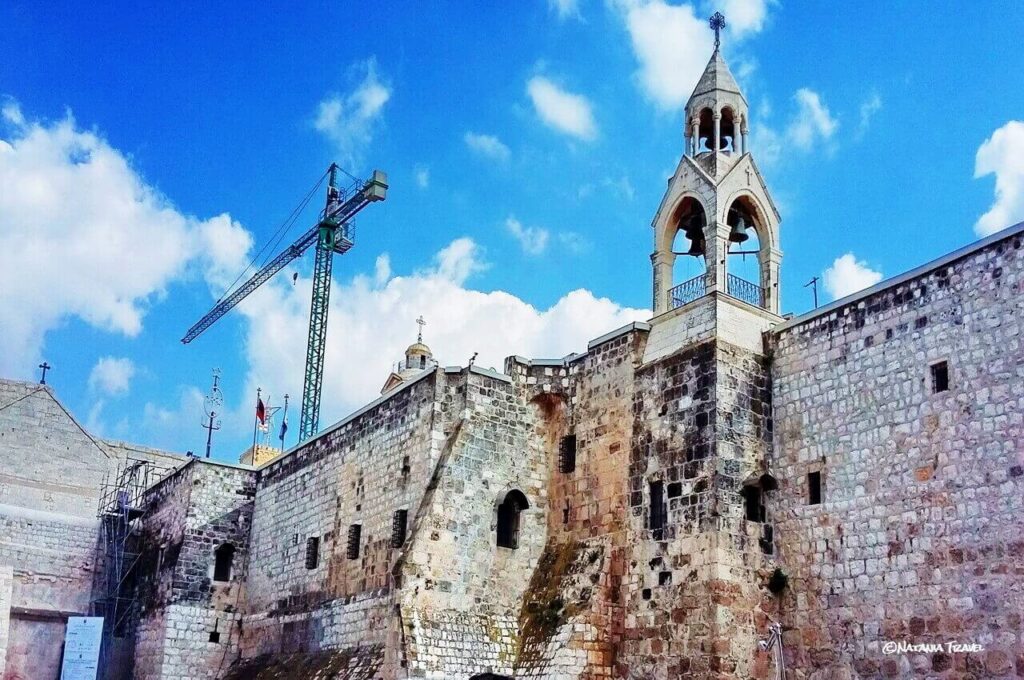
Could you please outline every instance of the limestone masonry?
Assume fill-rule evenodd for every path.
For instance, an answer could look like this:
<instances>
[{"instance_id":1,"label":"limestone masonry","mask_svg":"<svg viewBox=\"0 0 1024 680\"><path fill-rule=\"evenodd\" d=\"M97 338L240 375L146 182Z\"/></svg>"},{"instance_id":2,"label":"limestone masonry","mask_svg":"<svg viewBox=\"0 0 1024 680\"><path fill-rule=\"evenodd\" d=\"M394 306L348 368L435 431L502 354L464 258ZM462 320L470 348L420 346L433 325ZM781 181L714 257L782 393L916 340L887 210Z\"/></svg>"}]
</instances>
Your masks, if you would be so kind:
<instances>
[{"instance_id":1,"label":"limestone masonry","mask_svg":"<svg viewBox=\"0 0 1024 680\"><path fill-rule=\"evenodd\" d=\"M47 387L0 380L0 666L5 680L58 677L65 622L70 615L105 615L103 677L172 680L204 678L477 679L694 679L1024 678L1024 223L893 279L794 319L779 316L779 216L749 149L747 103L717 48L686 107L686 147L653 220L653 319L611 331L564 359L508 358L502 371L439 365L423 342L414 343L376 401L286 453L249 451L258 467L213 462L97 440L82 429ZM690 255L705 271L683 282L672 276ZM739 274L740 250L757 260L751 281Z\"/></svg>"}]
</instances>

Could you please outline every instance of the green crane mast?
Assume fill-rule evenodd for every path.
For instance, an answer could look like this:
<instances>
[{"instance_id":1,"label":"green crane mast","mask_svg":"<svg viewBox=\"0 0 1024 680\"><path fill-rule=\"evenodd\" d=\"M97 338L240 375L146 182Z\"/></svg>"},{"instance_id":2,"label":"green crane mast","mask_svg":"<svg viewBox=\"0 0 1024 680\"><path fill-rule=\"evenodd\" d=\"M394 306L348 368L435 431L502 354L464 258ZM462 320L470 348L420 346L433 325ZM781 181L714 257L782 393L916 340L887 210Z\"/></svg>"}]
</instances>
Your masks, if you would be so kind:
<instances>
[{"instance_id":1,"label":"green crane mast","mask_svg":"<svg viewBox=\"0 0 1024 680\"><path fill-rule=\"evenodd\" d=\"M345 254L354 244L354 230L350 219L370 203L384 200L388 186L386 174L376 169L369 180L357 181L346 191L340 190L337 183L339 167L333 162L327 171L328 181L326 205L317 224L268 262L247 281L223 296L207 314L188 330L182 340L185 344L189 343L290 262L300 256L312 245L316 245L301 415L299 441L304 441L315 434L318 428L332 267L334 254Z\"/></svg>"}]
</instances>

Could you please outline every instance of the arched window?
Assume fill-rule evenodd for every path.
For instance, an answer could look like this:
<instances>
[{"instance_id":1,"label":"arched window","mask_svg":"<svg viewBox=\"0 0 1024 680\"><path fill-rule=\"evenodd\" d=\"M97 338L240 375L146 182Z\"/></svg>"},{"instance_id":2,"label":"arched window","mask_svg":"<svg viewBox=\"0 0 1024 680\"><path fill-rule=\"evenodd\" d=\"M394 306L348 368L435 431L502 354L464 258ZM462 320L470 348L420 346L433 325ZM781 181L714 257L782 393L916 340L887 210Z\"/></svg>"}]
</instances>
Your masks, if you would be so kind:
<instances>
[{"instance_id":1,"label":"arched window","mask_svg":"<svg viewBox=\"0 0 1024 680\"><path fill-rule=\"evenodd\" d=\"M229 543L225 543L215 549L215 559L213 577L213 581L226 582L231 580L233 559L235 551L235 547Z\"/></svg>"},{"instance_id":2,"label":"arched window","mask_svg":"<svg viewBox=\"0 0 1024 680\"><path fill-rule=\"evenodd\" d=\"M727 294L761 308L766 306L764 273L762 269L761 244L759 239L757 213L748 197L742 196L734 201L727 210L727 223L730 228L727 268Z\"/></svg>"},{"instance_id":3,"label":"arched window","mask_svg":"<svg viewBox=\"0 0 1024 680\"><path fill-rule=\"evenodd\" d=\"M734 112L731 108L726 107L722 109L720 124L720 135L719 150L728 153L732 153L736 147L736 124Z\"/></svg>"},{"instance_id":4,"label":"arched window","mask_svg":"<svg viewBox=\"0 0 1024 680\"><path fill-rule=\"evenodd\" d=\"M522 511L528 509L529 505L525 496L521 491L514 489L508 492L497 510L497 546L512 549L518 548L520 528L520 518Z\"/></svg>"},{"instance_id":5,"label":"arched window","mask_svg":"<svg viewBox=\"0 0 1024 680\"><path fill-rule=\"evenodd\" d=\"M706 108L700 111L698 126L698 131L697 154L708 152L712 150L714 145L714 119L712 109Z\"/></svg>"},{"instance_id":6,"label":"arched window","mask_svg":"<svg viewBox=\"0 0 1024 680\"><path fill-rule=\"evenodd\" d=\"M700 203L692 197L685 197L677 209L675 232L671 246L673 255L672 284L667 304L669 309L681 306L703 295L705 291L703 275L706 271L705 256L707 249L704 232L707 222L704 210Z\"/></svg>"}]
</instances>

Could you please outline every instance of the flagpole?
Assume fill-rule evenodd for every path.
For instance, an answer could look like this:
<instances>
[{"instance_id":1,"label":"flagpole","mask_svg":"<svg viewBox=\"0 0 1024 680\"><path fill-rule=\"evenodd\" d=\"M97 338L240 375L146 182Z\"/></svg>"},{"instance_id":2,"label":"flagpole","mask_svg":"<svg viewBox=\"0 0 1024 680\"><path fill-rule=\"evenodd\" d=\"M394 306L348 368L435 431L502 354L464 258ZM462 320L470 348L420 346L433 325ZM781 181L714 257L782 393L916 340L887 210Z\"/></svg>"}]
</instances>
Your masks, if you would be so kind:
<instances>
[{"instance_id":1,"label":"flagpole","mask_svg":"<svg viewBox=\"0 0 1024 680\"><path fill-rule=\"evenodd\" d=\"M283 454L285 447L285 436L287 428L287 414L289 397L286 393L284 396L284 408L282 422L282 426L280 438L281 444L281 451Z\"/></svg>"},{"instance_id":2,"label":"flagpole","mask_svg":"<svg viewBox=\"0 0 1024 680\"><path fill-rule=\"evenodd\" d=\"M253 438L252 451L253 459L255 460L256 453L257 431L259 419L257 414L254 418ZM257 387L257 410L259 404L261 400L261 388Z\"/></svg>"}]
</instances>

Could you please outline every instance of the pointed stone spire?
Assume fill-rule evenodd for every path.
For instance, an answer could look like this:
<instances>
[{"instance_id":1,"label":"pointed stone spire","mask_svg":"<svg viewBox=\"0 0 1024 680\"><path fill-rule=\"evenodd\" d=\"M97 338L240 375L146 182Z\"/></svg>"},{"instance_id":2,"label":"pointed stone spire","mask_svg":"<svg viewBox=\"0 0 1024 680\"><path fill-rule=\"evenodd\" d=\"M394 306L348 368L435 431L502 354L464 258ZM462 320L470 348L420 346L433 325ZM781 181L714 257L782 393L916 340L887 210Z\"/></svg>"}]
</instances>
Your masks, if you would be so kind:
<instances>
[{"instance_id":1,"label":"pointed stone spire","mask_svg":"<svg viewBox=\"0 0 1024 680\"><path fill-rule=\"evenodd\" d=\"M690 98L690 102L703 95L718 92L722 92L737 95L745 102L745 98L725 61L722 57L719 49L715 49Z\"/></svg>"}]
</instances>

